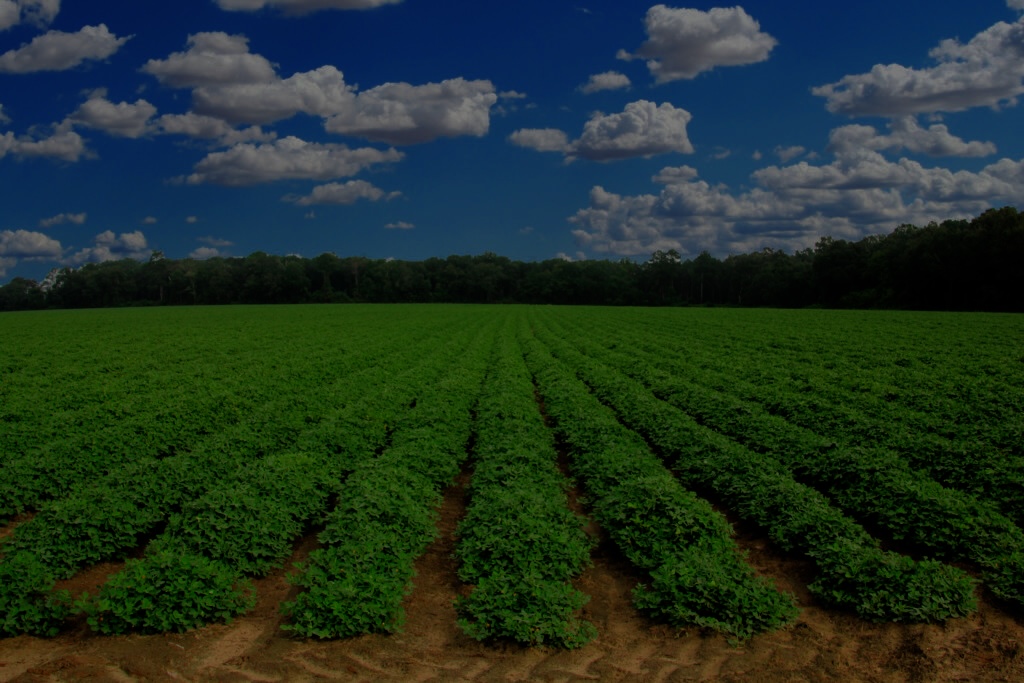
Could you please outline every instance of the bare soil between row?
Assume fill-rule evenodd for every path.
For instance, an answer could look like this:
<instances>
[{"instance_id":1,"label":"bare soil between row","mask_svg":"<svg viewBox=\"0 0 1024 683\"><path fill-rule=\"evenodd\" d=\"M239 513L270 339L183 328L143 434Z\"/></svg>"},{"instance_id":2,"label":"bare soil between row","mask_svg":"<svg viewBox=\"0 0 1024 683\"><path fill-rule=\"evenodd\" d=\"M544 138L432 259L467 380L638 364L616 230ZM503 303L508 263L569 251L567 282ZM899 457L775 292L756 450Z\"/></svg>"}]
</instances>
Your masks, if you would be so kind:
<instances>
[{"instance_id":1,"label":"bare soil between row","mask_svg":"<svg viewBox=\"0 0 1024 683\"><path fill-rule=\"evenodd\" d=\"M679 631L650 622L633 608L630 595L638 576L605 542L597 546L593 565L576 582L591 598L583 613L600 630L598 639L575 651L477 643L458 630L453 600L466 589L457 578L453 534L464 513L466 474L446 496L439 523L440 535L418 563L414 589L405 602L407 620L401 633L372 635L339 641L318 641L293 638L280 628L283 620L278 607L298 591L285 578L318 544L312 534L300 542L287 566L256 582L260 602L254 610L228 625L215 625L182 634L97 636L81 623L71 632L52 639L21 637L0 640L0 681L31 683L47 681L214 681L218 682L337 681L712 681L774 683L837 681L891 682L1024 681L1024 623L984 600L977 614L942 625L878 625L815 605L806 588L811 573L807 563L778 556L763 540L741 532L739 540L753 567L796 595L803 609L794 626L733 647L723 637L694 629ZM103 564L84 573L67 584L75 592L94 591L121 565Z\"/></svg>"}]
</instances>

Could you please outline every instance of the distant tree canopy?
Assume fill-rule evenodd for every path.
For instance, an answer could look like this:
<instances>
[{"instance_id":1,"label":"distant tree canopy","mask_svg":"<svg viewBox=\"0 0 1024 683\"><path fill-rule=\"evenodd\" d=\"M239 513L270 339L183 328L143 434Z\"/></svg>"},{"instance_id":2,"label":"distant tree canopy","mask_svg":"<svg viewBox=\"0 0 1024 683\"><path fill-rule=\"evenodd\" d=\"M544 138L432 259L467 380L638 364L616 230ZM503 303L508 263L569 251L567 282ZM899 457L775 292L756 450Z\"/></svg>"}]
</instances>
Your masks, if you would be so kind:
<instances>
[{"instance_id":1,"label":"distant tree canopy","mask_svg":"<svg viewBox=\"0 0 1024 683\"><path fill-rule=\"evenodd\" d=\"M921 227L901 225L893 233L852 242L825 237L812 248L791 254L771 249L719 259L706 252L685 261L675 250L657 251L645 262L603 260L519 262L491 253L474 256L459 255L416 261L384 260L324 253L312 259L255 252L244 258L168 259L156 251L147 263L128 259L62 269L43 284L19 277L0 288L0 310L158 305L342 302L532 303L590 305L718 305L776 307L894 308L948 310L1024 311L1024 214L1012 207L988 210L973 220L950 220Z\"/></svg>"}]
</instances>

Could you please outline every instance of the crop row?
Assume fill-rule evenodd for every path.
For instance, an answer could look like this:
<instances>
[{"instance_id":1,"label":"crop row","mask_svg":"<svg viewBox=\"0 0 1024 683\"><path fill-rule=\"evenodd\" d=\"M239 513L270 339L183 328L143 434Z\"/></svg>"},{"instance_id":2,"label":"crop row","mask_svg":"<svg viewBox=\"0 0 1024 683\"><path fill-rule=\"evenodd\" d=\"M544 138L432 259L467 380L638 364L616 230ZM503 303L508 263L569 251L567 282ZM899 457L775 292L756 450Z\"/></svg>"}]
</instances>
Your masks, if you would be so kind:
<instances>
[{"instance_id":1,"label":"crop row","mask_svg":"<svg viewBox=\"0 0 1024 683\"><path fill-rule=\"evenodd\" d=\"M797 482L788 469L771 457L752 452L693 421L677 409L656 398L639 383L579 353L565 341L537 327L539 338L556 356L574 370L606 405L613 407L624 423L638 432L668 459L679 478L688 485L709 492L737 515L761 527L782 550L799 552L815 562L818 577L808 588L826 602L855 611L868 619L899 621L940 621L969 613L976 608L972 580L962 571L931 560L917 560L880 549L877 540L813 489Z\"/></svg>"},{"instance_id":2,"label":"crop row","mask_svg":"<svg viewBox=\"0 0 1024 683\"><path fill-rule=\"evenodd\" d=\"M955 490L948 489L911 468L894 454L871 448L840 447L764 411L759 406L687 381L679 376L651 367L645 357L610 351L579 337L573 345L597 361L640 380L656 397L672 405L702 425L750 449L774 459L805 482L826 493L832 501L850 515L927 555L951 560L971 562L984 569L983 580L997 597L1024 607L1024 533L991 505Z\"/></svg>"},{"instance_id":3,"label":"crop row","mask_svg":"<svg viewBox=\"0 0 1024 683\"><path fill-rule=\"evenodd\" d=\"M116 470L109 475L43 508L33 520L18 527L6 547L1 569L20 566L0 588L0 608L7 616L3 627L7 633L55 631L68 612L67 597L49 593L55 581L96 562L124 557L164 523L169 527L164 536L190 540L207 551L189 554L154 552L167 543L153 543L153 558L130 564L125 571L138 590L120 590L127 579L114 577L97 603L88 607L98 624L119 610L121 621L101 629L156 628L166 621L153 593L174 596L173 587L196 574L230 587L227 577L239 572L222 553L232 546L241 553L257 552L261 544L276 546L277 553L291 551L286 539L269 539L267 520L282 520L294 515L285 500L275 505L272 493L287 494L279 485L282 475L286 483L321 480L313 463L329 471L344 467L344 458L383 447L389 434L386 406L398 415L407 407L382 390L363 399L361 386L387 387L388 376L403 366L413 368L419 359L416 350L408 349L403 357L382 348L363 358L365 362L377 354L388 363L373 362L347 376L342 385L322 393L342 405L323 408L335 417L311 424L295 413L291 394L265 407L262 414L249 415L249 425L220 433L196 450L160 460L150 458ZM301 446L314 460L278 456ZM179 612L191 624L204 618L191 608ZM137 577L158 564L165 568L159 573L150 572L148 585ZM209 560L225 561L228 567L210 567ZM219 614L217 604L209 604L206 614ZM279 458L277 463L262 464L267 457ZM296 519L288 528L297 528L301 521ZM444 349L437 343L433 356ZM235 599L229 590L224 599Z\"/></svg>"},{"instance_id":4,"label":"crop row","mask_svg":"<svg viewBox=\"0 0 1024 683\"><path fill-rule=\"evenodd\" d=\"M749 381L798 380L810 391L837 391L857 397L853 400L884 411L889 405L923 419L938 418L972 431L993 421L1019 420L1024 398L1012 367L1019 362L1019 355L1005 355L1017 346L1017 332L1012 319L970 315L946 316L940 314L863 312L825 313L768 311L750 317L742 328L727 323L706 334L687 325L679 315L672 321L647 317L644 330L679 339L679 332L700 339L699 351L729 346L729 352L714 358L701 354L707 362L727 363L722 368L729 372L728 359L758 356L760 362L745 370ZM763 362L766 350L775 362Z\"/></svg>"},{"instance_id":5,"label":"crop row","mask_svg":"<svg viewBox=\"0 0 1024 683\"><path fill-rule=\"evenodd\" d=\"M227 431L253 432L243 440L252 444L259 438L272 447L280 435L306 428L308 420L329 410L330 388L343 382L345 377L374 359L385 359L400 347L397 338L382 348L363 344L372 351L340 355L329 372L307 361L293 360L288 373L271 371L248 352L245 365L234 360L210 379L193 386L167 372L156 382L134 387L126 377L106 378L109 373L93 372L83 384L105 386L105 396L97 406L108 414L102 416L91 410L64 424L62 435L40 434L35 441L22 444L21 450L7 452L0 470L0 519L65 496L72 491L118 469L149 458L162 459L183 452L206 449ZM316 367L316 379L327 391L308 392L295 377L311 375ZM120 404L132 405L121 414L115 409ZM276 420L265 419L266 414L278 415ZM226 378L224 370L234 372Z\"/></svg>"},{"instance_id":6,"label":"crop row","mask_svg":"<svg viewBox=\"0 0 1024 683\"><path fill-rule=\"evenodd\" d=\"M992 341L984 361L960 368L952 360L936 363L929 355L944 348L921 338L921 329L914 329L917 354L894 353L887 338L901 329L891 324L877 328L868 321L847 321L840 337L833 328L803 327L814 321L810 316L800 317L800 331L784 330L778 322L752 329L728 326L710 331L647 319L632 328L635 337L657 341L659 351L684 359L687 365L718 373L724 386L739 392L764 393L770 398L779 393L792 394L816 406L807 415L816 431L851 430L861 439L893 438L893 448L904 437L935 436L921 445L954 459L959 451L995 460L1005 454L1024 455L1019 437L1024 426L1024 391L1010 379L1019 358L1005 355L1012 346L1008 339L994 340L948 329L935 330L944 338L960 339L974 351ZM992 364L1001 365L1005 371L992 378ZM621 329L608 321L603 329ZM919 364L923 371L913 373L909 368ZM832 327L839 321L825 318ZM693 340L680 347L680 339ZM910 356L924 357L918 364Z\"/></svg>"},{"instance_id":7,"label":"crop row","mask_svg":"<svg viewBox=\"0 0 1024 683\"><path fill-rule=\"evenodd\" d=\"M796 618L793 595L779 593L769 580L756 576L735 544L730 524L706 502L683 488L638 435L622 426L612 411L601 404L569 370L524 330L521 334L528 361L548 411L571 453L573 471L587 491L595 518L626 558L650 576L649 584L638 586L634 592L635 604L650 616L678 627L695 626L712 628L740 640L784 625Z\"/></svg>"},{"instance_id":8,"label":"crop row","mask_svg":"<svg viewBox=\"0 0 1024 683\"><path fill-rule=\"evenodd\" d=\"M849 446L864 445L893 451L915 468L945 486L992 501L1006 514L1019 523L1024 521L1024 459L1012 455L996 445L973 438L943 437L941 433L948 431L948 423L935 416L902 422L913 412L886 404L888 419L869 416L852 407L850 397L831 387L816 388L813 392L789 389L780 383L761 386L750 383L738 374L748 369L748 365L733 369L731 374L710 371L672 353L673 343L667 337L631 335L625 339L620 335L619 339L640 354L641 362L634 359L633 368L645 374L659 370L678 381L684 377L708 390L718 390L734 402L742 402L732 422L756 422L761 429L767 424L757 412L769 413L792 434L796 426L818 435L821 442ZM671 391L679 397L686 387L661 388L661 396ZM701 400L687 402L688 407L703 405Z\"/></svg>"},{"instance_id":9,"label":"crop row","mask_svg":"<svg viewBox=\"0 0 1024 683\"><path fill-rule=\"evenodd\" d=\"M557 466L555 445L535 400L531 380L515 341L514 330L507 325L498 338L497 352L486 377L475 418L474 466L467 512L458 529L457 557L460 561L459 577L473 589L455 603L461 629L478 640L509 639L529 645L581 646L597 635L594 626L576 615L588 599L570 583L590 562L591 541L582 530L584 521L570 511L566 492L570 485Z\"/></svg>"},{"instance_id":10,"label":"crop row","mask_svg":"<svg viewBox=\"0 0 1024 683\"><path fill-rule=\"evenodd\" d=\"M294 600L282 606L290 621L283 628L307 637L332 638L398 630L404 621L403 600L412 587L415 561L437 535L436 519L444 488L454 480L465 458L471 428L470 416L478 391L491 344L487 334L478 334L472 344L462 352L459 365L449 362L442 375L419 376L415 405L396 418L390 447L377 458L363 459L338 490L338 502L319 537L323 547L313 552L293 582L304 589Z\"/></svg>"}]
</instances>

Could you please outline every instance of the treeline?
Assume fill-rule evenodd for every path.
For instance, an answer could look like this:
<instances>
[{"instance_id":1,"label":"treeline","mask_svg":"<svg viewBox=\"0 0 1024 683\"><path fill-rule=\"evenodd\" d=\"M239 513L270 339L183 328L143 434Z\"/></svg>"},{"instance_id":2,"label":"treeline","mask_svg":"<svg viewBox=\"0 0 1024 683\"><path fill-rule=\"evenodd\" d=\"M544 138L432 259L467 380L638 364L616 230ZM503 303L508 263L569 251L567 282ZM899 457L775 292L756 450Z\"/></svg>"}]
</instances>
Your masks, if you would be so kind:
<instances>
[{"instance_id":1,"label":"treeline","mask_svg":"<svg viewBox=\"0 0 1024 683\"><path fill-rule=\"evenodd\" d=\"M771 249L719 259L706 252L685 261L675 250L655 252L647 262L601 260L520 262L490 253L413 261L342 257L329 252L316 257L274 256L259 251L242 258L166 259L157 251L146 263L128 259L61 269L41 283L18 277L0 289L0 310L158 305L193 305L340 302L388 303L393 302L512 303L595 305L707 305L1008 311L1024 311L1024 214L1012 207L990 210L971 220L949 220L924 226L902 225L889 235L871 236L856 242L825 237L812 248L791 254Z\"/></svg>"}]
</instances>

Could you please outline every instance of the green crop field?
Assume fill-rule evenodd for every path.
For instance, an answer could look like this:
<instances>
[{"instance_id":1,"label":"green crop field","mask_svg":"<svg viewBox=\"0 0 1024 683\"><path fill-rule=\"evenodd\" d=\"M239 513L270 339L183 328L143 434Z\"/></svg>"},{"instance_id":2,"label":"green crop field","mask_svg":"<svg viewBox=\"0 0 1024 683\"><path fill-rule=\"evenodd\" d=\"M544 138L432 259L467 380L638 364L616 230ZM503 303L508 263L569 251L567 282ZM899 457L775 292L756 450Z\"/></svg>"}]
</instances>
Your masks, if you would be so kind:
<instances>
[{"instance_id":1,"label":"green crop field","mask_svg":"<svg viewBox=\"0 0 1024 683\"><path fill-rule=\"evenodd\" d=\"M0 314L0 636L56 634L84 622L98 634L179 631L230 619L253 608L255 579L288 563L298 542L315 533L316 548L294 573L295 598L281 605L286 630L301 636L335 638L401 629L404 597L416 589L414 563L436 537L440 501L460 473L468 473L468 505L456 533L455 553L464 590L454 598L461 630L479 640L511 639L528 645L581 646L596 635L580 612L588 597L572 583L588 565L597 538L606 539L638 572L633 604L653 622L710 628L738 641L794 622L802 605L748 565L733 533L739 524L812 569L807 588L815 602L875 622L941 622L973 613L980 595L1015 613L1024 602L1024 316L986 314L427 305L327 305L56 311ZM71 594L58 585L100 562L124 562L96 594Z\"/></svg>"}]
</instances>

